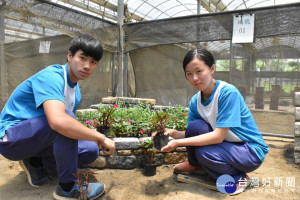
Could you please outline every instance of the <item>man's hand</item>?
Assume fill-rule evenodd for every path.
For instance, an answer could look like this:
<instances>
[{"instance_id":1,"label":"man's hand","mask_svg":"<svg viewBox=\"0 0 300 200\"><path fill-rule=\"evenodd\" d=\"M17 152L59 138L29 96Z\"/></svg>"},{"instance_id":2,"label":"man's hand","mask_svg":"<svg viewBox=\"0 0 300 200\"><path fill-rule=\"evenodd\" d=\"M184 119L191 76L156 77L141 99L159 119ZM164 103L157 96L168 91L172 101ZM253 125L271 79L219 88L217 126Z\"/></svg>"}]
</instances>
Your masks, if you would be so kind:
<instances>
[{"instance_id":1,"label":"man's hand","mask_svg":"<svg viewBox=\"0 0 300 200\"><path fill-rule=\"evenodd\" d=\"M108 138L103 135L104 137L104 139L100 142L98 142L98 146L102 148L103 149L103 153L106 155L112 155L114 153L115 149L115 142Z\"/></svg>"}]
</instances>

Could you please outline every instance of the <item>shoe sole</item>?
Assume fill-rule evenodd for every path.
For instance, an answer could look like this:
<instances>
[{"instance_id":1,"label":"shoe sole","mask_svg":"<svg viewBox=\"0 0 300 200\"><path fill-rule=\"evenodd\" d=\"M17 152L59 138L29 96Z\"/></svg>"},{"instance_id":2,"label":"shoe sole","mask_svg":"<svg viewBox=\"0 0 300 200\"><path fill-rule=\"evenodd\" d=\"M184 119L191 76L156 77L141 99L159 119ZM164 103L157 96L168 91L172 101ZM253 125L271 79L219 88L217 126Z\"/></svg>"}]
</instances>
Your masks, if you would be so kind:
<instances>
[{"instance_id":1,"label":"shoe sole","mask_svg":"<svg viewBox=\"0 0 300 200\"><path fill-rule=\"evenodd\" d=\"M95 200L96 199L105 193L105 184L103 184L103 189L102 193L100 193L96 196L90 199L91 200Z\"/></svg>"},{"instance_id":2,"label":"shoe sole","mask_svg":"<svg viewBox=\"0 0 300 200\"><path fill-rule=\"evenodd\" d=\"M249 187L251 183L250 178L247 180L247 182L246 186L243 187L233 193L229 194L230 196L234 196L242 193Z\"/></svg>"},{"instance_id":3,"label":"shoe sole","mask_svg":"<svg viewBox=\"0 0 300 200\"><path fill-rule=\"evenodd\" d=\"M33 184L31 178L30 174L23 161L21 161L23 160L19 161L19 164L24 171L26 173L29 184L34 187L41 187L37 185L35 185Z\"/></svg>"},{"instance_id":4,"label":"shoe sole","mask_svg":"<svg viewBox=\"0 0 300 200\"><path fill-rule=\"evenodd\" d=\"M73 199L77 199L79 198L74 198L66 197L58 196L55 192L54 190L53 195L54 199L57 200L68 200ZM92 198L88 199L90 200L94 200L98 198L105 193L105 186L103 183L104 188L103 186L103 190L102 193L100 193L96 196Z\"/></svg>"},{"instance_id":5,"label":"shoe sole","mask_svg":"<svg viewBox=\"0 0 300 200\"><path fill-rule=\"evenodd\" d=\"M185 172L175 171L174 169L174 173L177 174L189 175L190 174L203 175L208 174L206 171L202 170L197 170L189 172Z\"/></svg>"}]
</instances>

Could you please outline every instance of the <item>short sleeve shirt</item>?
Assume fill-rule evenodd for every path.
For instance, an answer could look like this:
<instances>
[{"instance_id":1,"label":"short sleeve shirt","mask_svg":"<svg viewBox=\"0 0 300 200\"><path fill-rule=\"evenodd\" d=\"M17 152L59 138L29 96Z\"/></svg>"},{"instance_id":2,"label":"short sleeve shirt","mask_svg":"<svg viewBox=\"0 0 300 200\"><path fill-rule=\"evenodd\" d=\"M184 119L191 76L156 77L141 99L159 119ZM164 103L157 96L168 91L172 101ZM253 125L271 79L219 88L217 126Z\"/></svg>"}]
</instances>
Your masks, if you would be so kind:
<instances>
[{"instance_id":1,"label":"short sleeve shirt","mask_svg":"<svg viewBox=\"0 0 300 200\"><path fill-rule=\"evenodd\" d=\"M232 85L222 81L217 80L213 92L209 98L205 103L201 101L201 92L199 92L193 96L190 102L189 106L188 125L190 121L198 119L202 119L208 122L214 130L216 128L230 128L224 141L231 142L247 142L252 148L256 153L262 162L265 156L268 151L268 147L265 143L262 136L259 131L257 127L253 117L244 100L237 88Z\"/></svg>"},{"instance_id":2,"label":"short sleeve shirt","mask_svg":"<svg viewBox=\"0 0 300 200\"><path fill-rule=\"evenodd\" d=\"M42 104L47 100L58 100L64 102L64 89L65 83L63 66L59 65L52 65L40 71L20 84L13 92L7 102L0 115L0 138L4 136L7 129L24 120L37 117L45 114ZM75 113L77 107L80 101L81 97L79 86L76 82L77 87L75 93L75 106L73 112ZM68 83L70 87L76 87L71 83L67 69L67 74ZM67 63L65 66L68 69Z\"/></svg>"}]
</instances>

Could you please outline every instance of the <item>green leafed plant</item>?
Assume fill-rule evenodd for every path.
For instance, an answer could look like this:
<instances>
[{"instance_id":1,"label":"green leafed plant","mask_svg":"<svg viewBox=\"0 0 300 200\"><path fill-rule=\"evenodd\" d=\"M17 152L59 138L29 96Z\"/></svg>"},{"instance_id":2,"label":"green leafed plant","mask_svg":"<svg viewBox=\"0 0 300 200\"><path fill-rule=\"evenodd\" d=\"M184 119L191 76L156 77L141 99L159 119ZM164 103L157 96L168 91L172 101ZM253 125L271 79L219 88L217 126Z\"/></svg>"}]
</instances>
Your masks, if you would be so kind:
<instances>
[{"instance_id":1,"label":"green leafed plant","mask_svg":"<svg viewBox=\"0 0 300 200\"><path fill-rule=\"evenodd\" d=\"M167 110L167 111L171 117L167 124L167 128L170 128L175 129L179 131L185 131L186 129L188 118L188 109L180 105L176 105L175 107L168 109Z\"/></svg>"},{"instance_id":2,"label":"green leafed plant","mask_svg":"<svg viewBox=\"0 0 300 200\"><path fill-rule=\"evenodd\" d=\"M178 105L174 107L167 108L166 111L157 111L153 110L149 104L141 103L136 105L132 105L124 106L120 101L118 105L112 106L105 106L101 103L98 112L86 112L82 114L80 113L77 114L78 120L86 126L90 128L96 128L97 126L101 126L106 125L110 127L110 132L111 136L116 137L144 137L151 136L152 132L156 131L160 132L164 132L165 128L172 128L183 132L186 128L187 122L187 115L188 111L185 107Z\"/></svg>"},{"instance_id":3,"label":"green leafed plant","mask_svg":"<svg viewBox=\"0 0 300 200\"><path fill-rule=\"evenodd\" d=\"M163 134L165 131L166 125L167 127L167 123L170 119L170 116L168 112L164 111L155 111L155 113L152 118L151 122L153 126L155 131L157 131L157 134L163 135Z\"/></svg>"},{"instance_id":4,"label":"green leafed plant","mask_svg":"<svg viewBox=\"0 0 300 200\"><path fill-rule=\"evenodd\" d=\"M153 110L151 110L150 105L144 104L139 104L137 105L133 105L135 106L130 105L127 107L120 106L120 108L115 111L112 116L113 116L114 122L110 127L111 127L111 132L115 134L116 137L140 137L147 136L151 135L152 127L151 122L150 122L153 114Z\"/></svg>"},{"instance_id":5,"label":"green leafed plant","mask_svg":"<svg viewBox=\"0 0 300 200\"><path fill-rule=\"evenodd\" d=\"M154 164L154 159L157 152L156 148L155 150L153 146L153 141L151 139L147 139L143 141L140 144L140 146L144 148L144 153L148 164Z\"/></svg>"}]
</instances>

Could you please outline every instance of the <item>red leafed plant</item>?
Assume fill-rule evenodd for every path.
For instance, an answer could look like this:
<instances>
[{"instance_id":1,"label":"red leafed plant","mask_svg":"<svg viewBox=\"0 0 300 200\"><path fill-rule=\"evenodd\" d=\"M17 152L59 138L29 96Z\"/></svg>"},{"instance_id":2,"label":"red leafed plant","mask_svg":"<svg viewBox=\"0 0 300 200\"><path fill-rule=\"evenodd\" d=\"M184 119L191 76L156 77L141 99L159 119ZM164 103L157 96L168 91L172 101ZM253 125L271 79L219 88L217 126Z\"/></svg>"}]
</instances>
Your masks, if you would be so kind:
<instances>
[{"instance_id":1,"label":"red leafed plant","mask_svg":"<svg viewBox=\"0 0 300 200\"><path fill-rule=\"evenodd\" d=\"M167 127L167 123L170 119L170 116L168 112L162 111L156 111L152 118L152 124L154 128L157 132L157 135L163 135L165 131L166 125Z\"/></svg>"},{"instance_id":2,"label":"red leafed plant","mask_svg":"<svg viewBox=\"0 0 300 200\"><path fill-rule=\"evenodd\" d=\"M73 181L78 185L78 186L80 190L80 195L79 200L87 200L87 196L88 188L90 181L90 179L91 175L95 173L94 171L87 171L89 172L83 171L78 171L77 174L73 173L73 177L74 175L77 179Z\"/></svg>"},{"instance_id":3,"label":"red leafed plant","mask_svg":"<svg viewBox=\"0 0 300 200\"><path fill-rule=\"evenodd\" d=\"M99 121L101 127L102 126L109 126L112 120L112 115L115 111L118 107L119 109L118 105L109 106L105 106L101 105L98 109L98 110L100 114L98 121Z\"/></svg>"}]
</instances>

